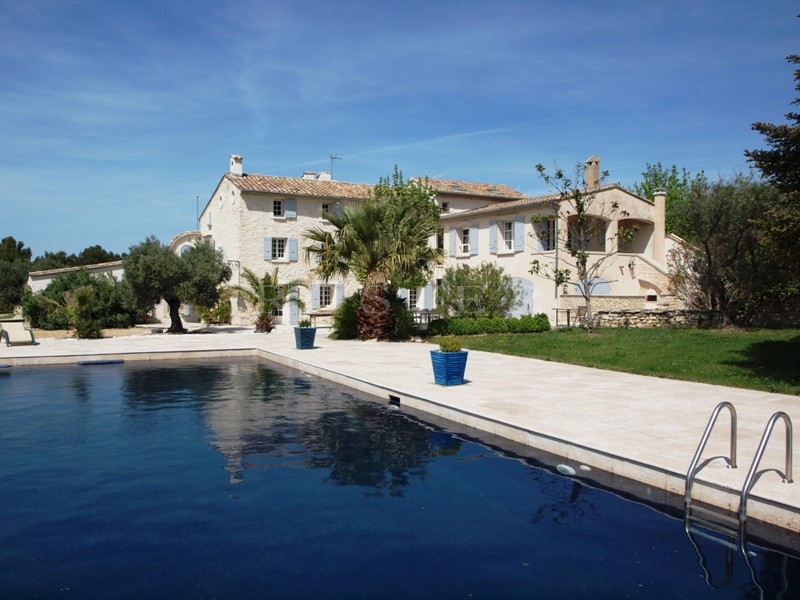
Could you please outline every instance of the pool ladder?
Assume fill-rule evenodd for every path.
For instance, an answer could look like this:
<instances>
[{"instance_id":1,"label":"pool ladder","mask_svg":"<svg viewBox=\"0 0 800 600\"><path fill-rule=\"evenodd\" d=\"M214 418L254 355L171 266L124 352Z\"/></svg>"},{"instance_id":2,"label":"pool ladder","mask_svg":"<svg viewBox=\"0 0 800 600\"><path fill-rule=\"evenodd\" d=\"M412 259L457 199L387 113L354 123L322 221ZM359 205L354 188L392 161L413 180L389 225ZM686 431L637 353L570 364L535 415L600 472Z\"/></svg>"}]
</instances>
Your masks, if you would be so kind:
<instances>
[{"instance_id":1,"label":"pool ladder","mask_svg":"<svg viewBox=\"0 0 800 600\"><path fill-rule=\"evenodd\" d=\"M730 447L729 456L722 456L730 469L737 468L737 412L730 402L725 401L718 404L712 412L705 430L687 472L684 497L684 522L686 533L698 554L707 582L711 587L720 588L732 577L733 551L738 549L747 564L752 579L763 595L763 590L759 584L746 547L746 533L747 503L749 495L758 475L758 468L775 425L779 419L784 421L786 429L785 452L785 472L781 473L775 469L782 477L783 483L792 483L792 446L793 432L791 418L784 412L780 411L773 414L768 421L753 460L742 487L737 513L733 517L726 511L697 506L692 503L691 491L697 474L716 457L708 459L699 467L700 458L720 413L726 408L730 414ZM720 542L728 547L726 566L726 577L717 584L713 583L706 559L695 539L694 534ZM723 541L706 534L692 525L695 524L728 537L728 541Z\"/></svg>"}]
</instances>

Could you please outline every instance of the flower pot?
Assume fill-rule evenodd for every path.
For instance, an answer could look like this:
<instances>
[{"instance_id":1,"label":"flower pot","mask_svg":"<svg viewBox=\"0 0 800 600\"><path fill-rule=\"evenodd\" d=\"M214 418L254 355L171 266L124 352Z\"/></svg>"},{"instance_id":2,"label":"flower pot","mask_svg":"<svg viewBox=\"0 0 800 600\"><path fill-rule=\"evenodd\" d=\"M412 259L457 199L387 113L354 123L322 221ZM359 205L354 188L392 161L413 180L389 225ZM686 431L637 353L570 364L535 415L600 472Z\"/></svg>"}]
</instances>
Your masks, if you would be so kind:
<instances>
[{"instance_id":1,"label":"flower pot","mask_svg":"<svg viewBox=\"0 0 800 600\"><path fill-rule=\"evenodd\" d=\"M316 331L316 327L295 327L294 330L295 333L296 349L311 349L314 347L314 343Z\"/></svg>"},{"instance_id":2,"label":"flower pot","mask_svg":"<svg viewBox=\"0 0 800 600\"><path fill-rule=\"evenodd\" d=\"M464 383L464 375L467 361L468 351L464 350L455 352L443 352L439 350L430 350L435 383L442 385L460 385Z\"/></svg>"}]
</instances>

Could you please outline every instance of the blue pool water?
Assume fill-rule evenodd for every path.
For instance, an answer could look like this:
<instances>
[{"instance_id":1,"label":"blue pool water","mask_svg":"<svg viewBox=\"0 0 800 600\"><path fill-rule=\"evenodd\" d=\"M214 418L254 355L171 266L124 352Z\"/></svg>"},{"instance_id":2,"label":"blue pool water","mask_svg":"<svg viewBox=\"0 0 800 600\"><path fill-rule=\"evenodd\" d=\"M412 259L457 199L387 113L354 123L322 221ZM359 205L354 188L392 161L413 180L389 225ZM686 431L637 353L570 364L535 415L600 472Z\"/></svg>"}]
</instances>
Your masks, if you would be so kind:
<instances>
[{"instance_id":1,"label":"blue pool water","mask_svg":"<svg viewBox=\"0 0 800 600\"><path fill-rule=\"evenodd\" d=\"M0 589L1 599L423 598L756 599L759 594L741 558L735 555L731 580L718 591L709 586L679 519L423 424L355 392L286 368L250 360L132 364L6 369L0 381ZM766 597L800 598L800 564L795 556L755 546L753 562ZM724 579L724 549L707 548L710 569Z\"/></svg>"}]
</instances>

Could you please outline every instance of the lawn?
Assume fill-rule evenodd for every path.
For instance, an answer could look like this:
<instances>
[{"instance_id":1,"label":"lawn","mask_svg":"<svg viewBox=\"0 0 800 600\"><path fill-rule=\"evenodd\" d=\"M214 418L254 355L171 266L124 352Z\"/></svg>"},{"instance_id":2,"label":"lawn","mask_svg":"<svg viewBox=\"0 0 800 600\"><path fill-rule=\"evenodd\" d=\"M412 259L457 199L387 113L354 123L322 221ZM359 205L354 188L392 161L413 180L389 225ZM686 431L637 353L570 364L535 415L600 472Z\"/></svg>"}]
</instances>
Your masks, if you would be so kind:
<instances>
[{"instance_id":1,"label":"lawn","mask_svg":"<svg viewBox=\"0 0 800 600\"><path fill-rule=\"evenodd\" d=\"M734 329L712 330L638 329L597 329L591 336L582 330L574 329L532 334L496 334L464 337L462 341L465 348L555 361L639 374L789 394L800 395L800 329L770 330L750 330Z\"/></svg>"}]
</instances>

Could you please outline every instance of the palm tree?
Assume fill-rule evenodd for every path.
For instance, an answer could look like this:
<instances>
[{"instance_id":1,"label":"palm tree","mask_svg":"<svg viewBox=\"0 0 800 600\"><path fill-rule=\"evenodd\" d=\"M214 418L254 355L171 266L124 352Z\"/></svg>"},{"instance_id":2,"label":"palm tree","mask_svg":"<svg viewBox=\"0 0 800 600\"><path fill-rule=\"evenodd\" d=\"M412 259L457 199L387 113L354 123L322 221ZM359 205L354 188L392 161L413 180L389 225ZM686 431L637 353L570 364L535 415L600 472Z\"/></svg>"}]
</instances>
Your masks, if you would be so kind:
<instances>
[{"instance_id":1,"label":"palm tree","mask_svg":"<svg viewBox=\"0 0 800 600\"><path fill-rule=\"evenodd\" d=\"M362 286L361 303L356 314L356 325L359 339L385 339L391 330L393 316L388 298L388 285L398 279L409 280L430 274L441 253L430 246L429 239L435 234L437 225L436 211L432 211L415 200L392 200L400 195L384 200L376 196L357 205L348 206L338 213L325 215L334 229L312 228L304 234L311 244L304 249L308 257L314 256L319 264L313 272L326 281L333 277L353 274ZM430 204L429 191L418 197ZM406 184L423 190L421 186Z\"/></svg>"},{"instance_id":2,"label":"palm tree","mask_svg":"<svg viewBox=\"0 0 800 600\"><path fill-rule=\"evenodd\" d=\"M239 285L231 286L231 290L239 294L257 313L256 324L256 332L263 333L268 333L274 329L274 321L273 312L288 303L297 305L299 309L304 309L304 304L296 292L297 287L306 287L305 282L297 279L284 283L279 283L278 267L274 269L273 273L266 272L262 278L251 270L245 267L241 277L246 282L246 286Z\"/></svg>"}]
</instances>

